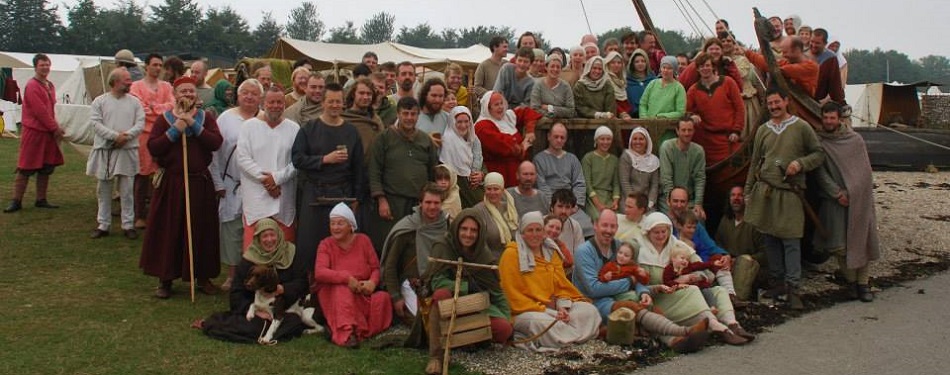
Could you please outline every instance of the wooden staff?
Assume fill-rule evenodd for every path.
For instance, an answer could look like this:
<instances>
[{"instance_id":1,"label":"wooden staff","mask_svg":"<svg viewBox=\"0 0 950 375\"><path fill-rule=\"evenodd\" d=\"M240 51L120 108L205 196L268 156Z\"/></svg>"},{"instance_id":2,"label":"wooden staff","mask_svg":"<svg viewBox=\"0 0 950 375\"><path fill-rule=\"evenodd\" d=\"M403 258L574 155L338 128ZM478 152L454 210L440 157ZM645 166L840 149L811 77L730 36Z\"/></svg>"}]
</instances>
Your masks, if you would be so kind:
<instances>
[{"instance_id":1,"label":"wooden staff","mask_svg":"<svg viewBox=\"0 0 950 375\"><path fill-rule=\"evenodd\" d=\"M431 262L435 262L454 265L456 266L456 274L454 288L453 304L448 329L446 336L443 361L442 374L448 375L450 358L451 342L452 331L453 331L457 313L457 305L460 291L462 275L462 271L464 267L473 267L497 270L498 266L464 262L464 258L460 257L454 261L431 257L427 258Z\"/></svg>"},{"instance_id":2,"label":"wooden staff","mask_svg":"<svg viewBox=\"0 0 950 375\"><path fill-rule=\"evenodd\" d=\"M187 241L189 265L190 279L191 279L190 290L191 302L195 304L195 282L193 242L193 237L191 221L190 185L189 180L188 160L187 137L186 131L182 131L181 140L182 138L183 162L183 169L185 196L186 226Z\"/></svg>"}]
</instances>

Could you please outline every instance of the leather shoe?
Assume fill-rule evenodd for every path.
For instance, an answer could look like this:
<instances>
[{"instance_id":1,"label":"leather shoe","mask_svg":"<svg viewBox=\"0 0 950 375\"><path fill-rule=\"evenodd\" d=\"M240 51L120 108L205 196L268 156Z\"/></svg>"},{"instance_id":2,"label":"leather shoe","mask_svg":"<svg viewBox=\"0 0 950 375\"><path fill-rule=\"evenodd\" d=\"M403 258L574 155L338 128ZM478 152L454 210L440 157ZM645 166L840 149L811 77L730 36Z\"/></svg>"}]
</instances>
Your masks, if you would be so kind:
<instances>
[{"instance_id":1,"label":"leather shoe","mask_svg":"<svg viewBox=\"0 0 950 375\"><path fill-rule=\"evenodd\" d=\"M109 231L102 230L97 228L91 233L90 238L93 239L97 239L108 236L109 235Z\"/></svg>"},{"instance_id":2,"label":"leather shoe","mask_svg":"<svg viewBox=\"0 0 950 375\"><path fill-rule=\"evenodd\" d=\"M744 308L748 306L749 302L741 300L734 294L730 294L729 296L732 304L734 308Z\"/></svg>"},{"instance_id":3,"label":"leather shoe","mask_svg":"<svg viewBox=\"0 0 950 375\"><path fill-rule=\"evenodd\" d=\"M737 322L732 324L728 325L729 330L750 342L754 340L756 336L743 329Z\"/></svg>"},{"instance_id":4,"label":"leather shoe","mask_svg":"<svg viewBox=\"0 0 950 375\"><path fill-rule=\"evenodd\" d=\"M360 343L358 338L355 332L354 331L343 345L343 347L349 348L352 349L356 349L359 347Z\"/></svg>"},{"instance_id":5,"label":"leather shoe","mask_svg":"<svg viewBox=\"0 0 950 375\"><path fill-rule=\"evenodd\" d=\"M11 213L16 212L22 209L22 206L21 201L15 200L11 200L10 204L2 211L5 213Z\"/></svg>"},{"instance_id":6,"label":"leather shoe","mask_svg":"<svg viewBox=\"0 0 950 375\"><path fill-rule=\"evenodd\" d=\"M709 336L709 332L704 331L700 332L692 333L686 336L678 337L670 344L670 348L676 352L681 354L698 352L704 347Z\"/></svg>"},{"instance_id":7,"label":"leather shoe","mask_svg":"<svg viewBox=\"0 0 950 375\"><path fill-rule=\"evenodd\" d=\"M138 234L136 230L134 229L126 229L123 234L127 239L134 240L138 238Z\"/></svg>"},{"instance_id":8,"label":"leather shoe","mask_svg":"<svg viewBox=\"0 0 950 375\"><path fill-rule=\"evenodd\" d=\"M430 375L440 375L442 372L442 360L439 358L430 358L427 365L425 369L425 374Z\"/></svg>"},{"instance_id":9,"label":"leather shoe","mask_svg":"<svg viewBox=\"0 0 950 375\"><path fill-rule=\"evenodd\" d=\"M146 221L142 219L136 219L134 223L134 228L137 229L145 229L146 227Z\"/></svg>"},{"instance_id":10,"label":"leather shoe","mask_svg":"<svg viewBox=\"0 0 950 375\"><path fill-rule=\"evenodd\" d=\"M716 332L720 339L727 344L737 346L745 345L750 341L740 336L728 329L727 330Z\"/></svg>"},{"instance_id":11,"label":"leather shoe","mask_svg":"<svg viewBox=\"0 0 950 375\"><path fill-rule=\"evenodd\" d=\"M855 284L855 290L859 300L866 303L874 301L874 294L870 290L869 285Z\"/></svg>"},{"instance_id":12,"label":"leather shoe","mask_svg":"<svg viewBox=\"0 0 950 375\"><path fill-rule=\"evenodd\" d=\"M49 203L46 199L36 200L34 206L38 208L56 209L60 207Z\"/></svg>"},{"instance_id":13,"label":"leather shoe","mask_svg":"<svg viewBox=\"0 0 950 375\"><path fill-rule=\"evenodd\" d=\"M805 309L803 302L799 293L795 292L789 292L788 297L788 304L791 309L800 311Z\"/></svg>"},{"instance_id":14,"label":"leather shoe","mask_svg":"<svg viewBox=\"0 0 950 375\"><path fill-rule=\"evenodd\" d=\"M222 291L209 280L206 279L199 281L199 288L198 290L204 294L209 295L215 295Z\"/></svg>"},{"instance_id":15,"label":"leather shoe","mask_svg":"<svg viewBox=\"0 0 950 375\"><path fill-rule=\"evenodd\" d=\"M161 282L160 286L156 289L155 293L155 297L162 299L166 299L170 298L172 293L171 286L171 281L167 282Z\"/></svg>"}]
</instances>

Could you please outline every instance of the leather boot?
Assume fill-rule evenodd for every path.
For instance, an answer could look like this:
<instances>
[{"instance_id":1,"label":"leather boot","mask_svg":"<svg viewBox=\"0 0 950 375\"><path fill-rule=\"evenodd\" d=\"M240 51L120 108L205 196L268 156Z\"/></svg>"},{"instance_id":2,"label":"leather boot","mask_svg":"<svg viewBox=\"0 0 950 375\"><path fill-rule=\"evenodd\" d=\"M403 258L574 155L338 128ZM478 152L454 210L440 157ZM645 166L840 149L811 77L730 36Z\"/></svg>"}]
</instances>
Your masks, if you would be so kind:
<instances>
[{"instance_id":1,"label":"leather boot","mask_svg":"<svg viewBox=\"0 0 950 375\"><path fill-rule=\"evenodd\" d=\"M221 292L220 288L216 286L208 279L198 280L198 290L204 294L209 295L215 295Z\"/></svg>"},{"instance_id":2,"label":"leather boot","mask_svg":"<svg viewBox=\"0 0 950 375\"><path fill-rule=\"evenodd\" d=\"M40 200L36 200L34 206L38 208L56 209L60 207L59 206L51 204L45 199L38 199Z\"/></svg>"},{"instance_id":3,"label":"leather boot","mask_svg":"<svg viewBox=\"0 0 950 375\"><path fill-rule=\"evenodd\" d=\"M788 304L790 309L799 311L804 310L804 305L800 294L797 290L793 290L788 292Z\"/></svg>"},{"instance_id":4,"label":"leather boot","mask_svg":"<svg viewBox=\"0 0 950 375\"><path fill-rule=\"evenodd\" d=\"M725 343L730 345L739 346L747 344L749 341L728 329L727 330L715 332L720 338Z\"/></svg>"},{"instance_id":5,"label":"leather boot","mask_svg":"<svg viewBox=\"0 0 950 375\"><path fill-rule=\"evenodd\" d=\"M440 375L442 372L442 362L441 358L431 357L425 369L425 374L430 375Z\"/></svg>"},{"instance_id":6,"label":"leather boot","mask_svg":"<svg viewBox=\"0 0 950 375\"><path fill-rule=\"evenodd\" d=\"M866 303L874 301L874 294L870 290L869 285L855 284L854 289L858 298L861 301Z\"/></svg>"},{"instance_id":7,"label":"leather boot","mask_svg":"<svg viewBox=\"0 0 950 375\"><path fill-rule=\"evenodd\" d=\"M670 348L676 352L682 354L698 352L704 348L709 336L709 332L704 331L700 332L692 333L686 336L678 337L671 342Z\"/></svg>"},{"instance_id":8,"label":"leather boot","mask_svg":"<svg viewBox=\"0 0 950 375\"><path fill-rule=\"evenodd\" d=\"M2 211L5 213L11 213L16 212L22 209L22 202L18 200L11 200L10 204Z\"/></svg>"},{"instance_id":9,"label":"leather boot","mask_svg":"<svg viewBox=\"0 0 950 375\"><path fill-rule=\"evenodd\" d=\"M755 339L755 335L748 332L737 323L733 323L728 325L729 329L734 333L747 340L751 342Z\"/></svg>"},{"instance_id":10,"label":"leather boot","mask_svg":"<svg viewBox=\"0 0 950 375\"><path fill-rule=\"evenodd\" d=\"M171 297L172 291L171 289L172 285L172 281L161 281L159 286L155 292L155 296L160 299L167 299Z\"/></svg>"}]
</instances>

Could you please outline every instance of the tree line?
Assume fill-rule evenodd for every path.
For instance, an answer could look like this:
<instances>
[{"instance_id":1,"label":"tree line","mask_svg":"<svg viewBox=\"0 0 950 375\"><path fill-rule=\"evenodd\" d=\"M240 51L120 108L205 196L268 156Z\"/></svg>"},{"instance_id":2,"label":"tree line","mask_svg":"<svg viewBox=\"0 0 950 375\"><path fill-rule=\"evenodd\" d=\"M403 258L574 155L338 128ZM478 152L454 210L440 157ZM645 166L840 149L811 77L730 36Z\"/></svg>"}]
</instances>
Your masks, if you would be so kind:
<instances>
[{"instance_id":1,"label":"tree line","mask_svg":"<svg viewBox=\"0 0 950 375\"><path fill-rule=\"evenodd\" d=\"M112 56L118 48L127 48L137 53L156 51L165 54L187 54L231 61L247 56L256 57L265 55L280 37L335 43L370 44L391 41L423 48L463 48L476 44L487 45L493 36L503 36L508 39L512 52L520 31L508 26L479 26L436 30L427 23L396 28L395 16L385 12L375 13L358 27L351 19L330 28L322 20L314 2L306 1L292 10L284 23L279 22L270 12L264 11L262 22L252 29L245 18L229 6L201 8L195 0L165 0L159 5L141 5L135 0L117 0L113 7L99 7L91 0L80 0L75 6L67 7L65 23L58 15L58 7L47 0L0 0L0 9L4 9L4 15L0 22L0 51L38 52ZM950 84L950 60L945 56L930 55L914 61L899 51L877 49L873 51L852 49L844 53L849 61L849 83L879 82L885 80L907 82L927 80ZM668 54L696 51L703 39L675 30L656 30ZM597 39L618 38L632 29L625 27L608 30L599 34ZM542 33L534 32L543 49L551 46Z\"/></svg>"}]
</instances>

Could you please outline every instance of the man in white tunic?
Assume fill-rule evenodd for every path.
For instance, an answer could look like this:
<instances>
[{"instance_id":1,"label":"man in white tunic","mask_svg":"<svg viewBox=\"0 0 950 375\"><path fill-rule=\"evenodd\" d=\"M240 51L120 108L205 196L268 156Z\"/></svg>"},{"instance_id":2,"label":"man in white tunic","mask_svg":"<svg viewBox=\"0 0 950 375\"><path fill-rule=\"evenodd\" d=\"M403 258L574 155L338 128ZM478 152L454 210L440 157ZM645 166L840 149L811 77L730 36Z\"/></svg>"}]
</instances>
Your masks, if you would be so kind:
<instances>
[{"instance_id":1,"label":"man in white tunic","mask_svg":"<svg viewBox=\"0 0 950 375\"><path fill-rule=\"evenodd\" d=\"M134 210L133 183L135 175L139 173L138 143L137 138L144 128L145 117L143 108L137 99L128 95L132 82L130 73L124 68L117 68L110 73L108 80L110 91L96 98L91 105L90 122L94 128L95 135L93 147L88 159L86 174L97 178L98 212L97 216L98 226L89 237L97 239L108 235L112 220L111 211L113 181L117 181L121 207L121 226L127 238L135 240L138 236L134 226Z\"/></svg>"},{"instance_id":2,"label":"man in white tunic","mask_svg":"<svg viewBox=\"0 0 950 375\"><path fill-rule=\"evenodd\" d=\"M209 168L219 201L218 208L221 262L229 266L228 278L220 287L226 290L230 289L236 269L242 258L244 228L242 219L241 188L241 171L237 161L237 145L242 126L248 120L256 117L260 111L260 105L264 87L254 78L243 81L237 91L238 107L227 109L216 119L223 141L221 147L213 153L213 160Z\"/></svg>"},{"instance_id":3,"label":"man in white tunic","mask_svg":"<svg viewBox=\"0 0 950 375\"><path fill-rule=\"evenodd\" d=\"M241 127L236 154L241 171L241 192L244 217L244 248L249 245L253 236L254 225L258 220L269 217L277 221L284 233L287 241L294 241L295 235L292 226L296 213L296 171L291 160L291 150L299 128L298 124L283 117L285 104L281 88L268 88L264 96L264 109L263 120L259 117L248 120Z\"/></svg>"}]
</instances>

